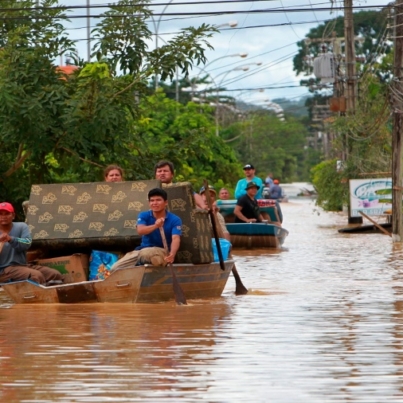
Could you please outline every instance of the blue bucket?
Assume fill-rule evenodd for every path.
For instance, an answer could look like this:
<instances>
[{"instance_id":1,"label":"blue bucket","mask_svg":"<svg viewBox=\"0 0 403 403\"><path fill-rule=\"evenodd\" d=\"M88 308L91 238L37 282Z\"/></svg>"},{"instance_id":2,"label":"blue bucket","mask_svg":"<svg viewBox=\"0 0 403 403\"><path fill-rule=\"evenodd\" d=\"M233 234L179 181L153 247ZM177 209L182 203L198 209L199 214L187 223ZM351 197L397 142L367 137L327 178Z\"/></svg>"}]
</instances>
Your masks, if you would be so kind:
<instances>
[{"instance_id":1,"label":"blue bucket","mask_svg":"<svg viewBox=\"0 0 403 403\"><path fill-rule=\"evenodd\" d=\"M225 260L229 259L228 258L231 247L231 243L227 240L222 238L219 238L220 245L224 261ZM214 237L212 240L212 245L214 258L214 262L219 262L219 258L216 243Z\"/></svg>"}]
</instances>

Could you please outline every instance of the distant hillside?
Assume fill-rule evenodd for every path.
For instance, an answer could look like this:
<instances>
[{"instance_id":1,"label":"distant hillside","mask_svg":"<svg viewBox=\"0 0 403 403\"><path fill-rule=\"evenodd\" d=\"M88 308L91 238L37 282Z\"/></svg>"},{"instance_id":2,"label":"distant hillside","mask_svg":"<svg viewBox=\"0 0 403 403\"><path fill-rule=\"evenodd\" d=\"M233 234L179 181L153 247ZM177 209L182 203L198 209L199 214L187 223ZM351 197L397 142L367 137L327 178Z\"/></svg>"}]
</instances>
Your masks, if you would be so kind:
<instances>
[{"instance_id":1,"label":"distant hillside","mask_svg":"<svg viewBox=\"0 0 403 403\"><path fill-rule=\"evenodd\" d=\"M296 117L309 117L308 109L305 105L306 100L310 97L306 96L296 100L292 100L285 98L281 98L273 99L272 102L277 104L282 107L286 114L295 116ZM260 109L266 109L266 107L261 105L256 105L252 103L246 103L240 100L236 102L236 106L238 110L248 111Z\"/></svg>"},{"instance_id":2,"label":"distant hillside","mask_svg":"<svg viewBox=\"0 0 403 403\"><path fill-rule=\"evenodd\" d=\"M307 117L308 115L308 110L306 106L305 105L306 99L307 101L308 95L297 100L292 100L285 98L280 98L274 99L271 101L278 104L282 107L286 114L288 114L293 115L297 117Z\"/></svg>"}]
</instances>

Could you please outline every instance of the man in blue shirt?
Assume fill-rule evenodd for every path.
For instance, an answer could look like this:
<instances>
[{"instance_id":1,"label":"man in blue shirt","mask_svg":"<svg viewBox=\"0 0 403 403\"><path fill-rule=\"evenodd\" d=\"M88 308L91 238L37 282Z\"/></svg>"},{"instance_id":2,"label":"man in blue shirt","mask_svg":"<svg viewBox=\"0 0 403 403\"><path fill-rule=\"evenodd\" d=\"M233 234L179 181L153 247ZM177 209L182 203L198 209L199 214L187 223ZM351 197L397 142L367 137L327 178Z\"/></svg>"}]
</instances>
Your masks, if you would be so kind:
<instances>
[{"instance_id":1,"label":"man in blue shirt","mask_svg":"<svg viewBox=\"0 0 403 403\"><path fill-rule=\"evenodd\" d=\"M137 233L142 236L141 244L133 251L128 253L121 259L112 266L111 271L120 269L129 268L136 266L137 262L145 263L143 258L155 265L164 265L174 262L176 254L180 246L180 238L182 231L182 220L177 216L167 211L168 199L166 191L160 188L154 188L149 191L148 196L150 210L139 214L137 221ZM160 228L163 229L167 243L168 249L167 255L163 250L164 244L162 240ZM155 255L155 260L152 259Z\"/></svg>"},{"instance_id":2,"label":"man in blue shirt","mask_svg":"<svg viewBox=\"0 0 403 403\"><path fill-rule=\"evenodd\" d=\"M180 240L182 223L180 218L166 209L168 204L166 191L159 188L151 189L148 195L150 209L149 211L140 213L137 222L137 231L139 235L142 235L142 241L140 246L136 249L140 250L149 247L158 247L163 248L164 246L159 228L163 228L166 238L169 250L169 255L164 259L168 263L173 263L180 244Z\"/></svg>"},{"instance_id":3,"label":"man in blue shirt","mask_svg":"<svg viewBox=\"0 0 403 403\"><path fill-rule=\"evenodd\" d=\"M253 181L258 187L258 191L255 197L257 199L262 199L263 180L256 176L255 175L255 167L251 164L246 164L243 168L246 177L239 180L236 186L235 193L235 198L238 199L243 195L246 194L246 188L248 183Z\"/></svg>"}]
</instances>

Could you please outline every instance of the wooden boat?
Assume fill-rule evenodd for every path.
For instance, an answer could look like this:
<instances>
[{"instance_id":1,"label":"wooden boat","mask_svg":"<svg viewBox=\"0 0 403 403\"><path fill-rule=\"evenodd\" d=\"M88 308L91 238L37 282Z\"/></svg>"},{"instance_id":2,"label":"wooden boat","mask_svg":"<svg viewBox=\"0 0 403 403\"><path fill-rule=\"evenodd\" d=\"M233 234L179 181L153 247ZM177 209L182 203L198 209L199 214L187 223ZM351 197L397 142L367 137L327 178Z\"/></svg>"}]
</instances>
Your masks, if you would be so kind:
<instances>
[{"instance_id":1,"label":"wooden boat","mask_svg":"<svg viewBox=\"0 0 403 403\"><path fill-rule=\"evenodd\" d=\"M48 303L92 303L96 302L141 303L162 302L174 299L171 271L168 267L158 267L150 265L145 265L113 271L110 276L103 280L85 281L77 283L64 284L51 286L44 286L29 280L1 284L6 294L17 304ZM174 264L174 271L187 299L200 299L220 297L222 293L234 264L234 260L226 260L225 265L225 271L221 270L220 264L215 262L208 264Z\"/></svg>"},{"instance_id":2,"label":"wooden boat","mask_svg":"<svg viewBox=\"0 0 403 403\"><path fill-rule=\"evenodd\" d=\"M31 254L40 256L39 263L61 271L60 265L66 261L71 262L64 266L73 280L66 284L43 286L29 280L1 284L4 290L15 303L76 303L99 302L127 302L136 303L169 301L174 298L171 269L147 264L113 272L103 280L81 281L88 278L88 258L94 250L123 254L134 249L141 242L136 230L137 215L142 211L148 211L147 193L150 189L161 186L160 181L150 181L35 185L31 188L31 194L27 209L27 221L32 233L34 250ZM234 264L232 260L224 261L225 270L221 269L220 264L214 260L208 211L196 210L190 183L182 183L166 188L168 195L168 209L182 219L183 229L180 247L173 267L178 281L187 299L213 298L221 295ZM75 274L82 273L78 280ZM73 258L79 254L81 258Z\"/></svg>"},{"instance_id":3,"label":"wooden boat","mask_svg":"<svg viewBox=\"0 0 403 403\"><path fill-rule=\"evenodd\" d=\"M226 226L231 236L231 242L233 247L242 248L280 248L288 234L287 230L274 224L266 223L227 223Z\"/></svg>"},{"instance_id":4,"label":"wooden boat","mask_svg":"<svg viewBox=\"0 0 403 403\"><path fill-rule=\"evenodd\" d=\"M275 200L265 199L259 199L258 203L263 216L268 222L262 223L234 223L235 217L233 213L236 204L236 200L221 200L217 202L218 207L226 222L226 226L231 237L231 243L234 248L280 248L284 242L289 233L286 229L282 227L277 211Z\"/></svg>"}]
</instances>

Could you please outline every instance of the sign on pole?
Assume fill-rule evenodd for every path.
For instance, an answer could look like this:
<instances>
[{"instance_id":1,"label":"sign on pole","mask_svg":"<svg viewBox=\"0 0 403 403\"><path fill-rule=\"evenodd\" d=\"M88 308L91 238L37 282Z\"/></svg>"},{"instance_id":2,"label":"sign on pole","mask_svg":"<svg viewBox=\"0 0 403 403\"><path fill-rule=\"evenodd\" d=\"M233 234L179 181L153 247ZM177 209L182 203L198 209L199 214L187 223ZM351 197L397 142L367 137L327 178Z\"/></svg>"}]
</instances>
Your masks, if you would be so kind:
<instances>
[{"instance_id":1,"label":"sign on pole","mask_svg":"<svg viewBox=\"0 0 403 403\"><path fill-rule=\"evenodd\" d=\"M359 211L363 211L366 215L371 216L386 214L387 210L391 210L392 206L392 178L378 178L376 179L355 179L349 181L350 193L350 208L351 217L361 217Z\"/></svg>"}]
</instances>

